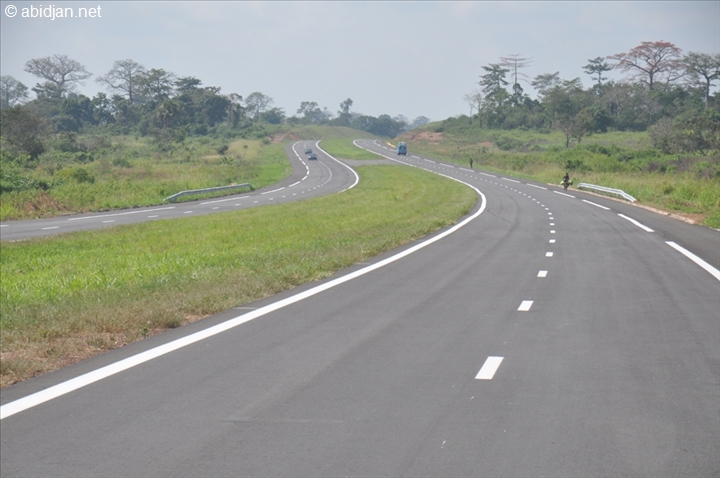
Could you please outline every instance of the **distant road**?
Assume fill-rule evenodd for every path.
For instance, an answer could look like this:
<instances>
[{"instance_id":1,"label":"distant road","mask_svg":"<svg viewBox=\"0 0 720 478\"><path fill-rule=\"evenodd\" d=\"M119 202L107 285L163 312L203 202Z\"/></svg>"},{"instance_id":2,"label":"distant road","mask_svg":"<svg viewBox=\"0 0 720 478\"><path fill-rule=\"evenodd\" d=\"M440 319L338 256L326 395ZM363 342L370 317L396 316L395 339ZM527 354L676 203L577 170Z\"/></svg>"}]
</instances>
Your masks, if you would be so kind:
<instances>
[{"instance_id":1,"label":"distant road","mask_svg":"<svg viewBox=\"0 0 720 478\"><path fill-rule=\"evenodd\" d=\"M478 205L458 224L339 272L335 275L139 342L0 391L2 426L0 473L5 478L35 476L72 477L89 476L392 477L720 477L720 346L720 276L717 270L720 233L609 200L515 178L446 164L418 155L401 156L370 140L356 144L398 161L459 180L478 191Z\"/></svg>"},{"instance_id":2,"label":"distant road","mask_svg":"<svg viewBox=\"0 0 720 478\"><path fill-rule=\"evenodd\" d=\"M274 185L251 192L198 201L171 203L156 206L83 214L64 215L53 218L4 222L0 224L0 240L5 241L20 240L29 238L55 235L74 231L98 229L114 226L167 219L173 219L235 210L270 204L278 204L340 191L352 186L357 182L358 176L352 169L336 160L318 147L318 141L300 141L286 146L286 151L293 168L291 176ZM318 155L318 161L309 161L303 151L310 146Z\"/></svg>"}]
</instances>

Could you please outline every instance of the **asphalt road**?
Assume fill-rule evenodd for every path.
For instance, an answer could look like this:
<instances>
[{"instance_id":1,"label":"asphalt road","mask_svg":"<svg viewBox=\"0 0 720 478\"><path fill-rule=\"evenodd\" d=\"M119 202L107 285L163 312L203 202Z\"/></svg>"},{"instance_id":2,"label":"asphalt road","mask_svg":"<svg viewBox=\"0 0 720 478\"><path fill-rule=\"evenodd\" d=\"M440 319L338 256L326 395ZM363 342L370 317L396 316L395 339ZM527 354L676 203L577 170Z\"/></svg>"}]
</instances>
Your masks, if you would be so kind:
<instances>
[{"instance_id":1,"label":"asphalt road","mask_svg":"<svg viewBox=\"0 0 720 478\"><path fill-rule=\"evenodd\" d=\"M349 167L335 159L318 147L318 141L300 141L287 145L286 151L293 168L292 174L284 180L269 187L218 198L165 204L156 206L94 213L65 215L53 218L3 222L0 226L0 240L8 241L55 235L82 230L92 230L134 223L172 219L229 211L269 204L278 204L341 191L354 186L358 180L357 174ZM311 148L318 154L318 160L308 160L304 153L307 148Z\"/></svg>"},{"instance_id":2,"label":"asphalt road","mask_svg":"<svg viewBox=\"0 0 720 478\"><path fill-rule=\"evenodd\" d=\"M720 280L717 276L720 233L616 202L548 186L442 164L411 155L399 160L456 178L479 190L479 204L460 224L353 267L328 280L310 284L1 390L1 476L288 477L715 477L720 473ZM394 154L371 142L357 143L395 159ZM698 256L698 263L667 242Z\"/></svg>"}]
</instances>

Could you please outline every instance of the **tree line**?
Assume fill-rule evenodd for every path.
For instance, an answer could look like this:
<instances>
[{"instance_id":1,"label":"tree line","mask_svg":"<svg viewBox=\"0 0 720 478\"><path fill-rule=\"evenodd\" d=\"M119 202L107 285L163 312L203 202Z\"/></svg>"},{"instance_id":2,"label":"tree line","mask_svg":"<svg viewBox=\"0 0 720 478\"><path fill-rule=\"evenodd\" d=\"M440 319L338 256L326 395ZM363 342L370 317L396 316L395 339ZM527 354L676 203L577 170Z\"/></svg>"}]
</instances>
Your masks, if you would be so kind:
<instances>
[{"instance_id":1,"label":"tree line","mask_svg":"<svg viewBox=\"0 0 720 478\"><path fill-rule=\"evenodd\" d=\"M586 135L614 130L623 131L648 131L656 147L667 153L684 152L720 152L720 93L713 90L714 82L720 78L720 55L695 52L683 54L681 49L668 41L642 42L627 52L591 59L582 69L592 78L592 86L584 90L580 77L568 80L561 78L559 72L541 74L532 79L527 78L521 71L530 64L531 59L516 55L501 57L499 62L482 66L477 89L464 97L470 108L469 120L477 123L478 127L496 129L557 129L565 135L567 148L573 140L579 143ZM618 70L628 75L622 82L610 81L603 75L612 70ZM520 82L528 84L535 90L537 98L533 99L524 90Z\"/></svg>"},{"instance_id":2,"label":"tree line","mask_svg":"<svg viewBox=\"0 0 720 478\"><path fill-rule=\"evenodd\" d=\"M108 91L97 93L93 98L77 93L78 86L93 75L82 64L66 55L56 54L48 57L32 59L26 63L25 70L41 80L31 89L36 98L31 99L28 87L11 76L1 76L0 99L2 134L2 148L5 154L23 154L35 159L45 150L44 138L53 133L74 133L97 130L118 134L136 134L153 137L158 144L167 146L188 136L212 134L221 131L226 135L245 136L252 135L263 136L267 125L292 124L325 124L351 127L380 136L395 137L407 129L427 123L429 119L421 116L412 122L401 116L391 118L388 114L375 117L352 112L353 101L349 98L342 102L336 116L315 102L303 101L297 111L297 116L288 117L283 108L275 107L271 97L260 92L253 92L245 97L235 93L222 94L220 87L204 86L201 80L193 76L182 77L160 68L147 68L131 59L116 61L107 73L94 79Z\"/></svg>"}]
</instances>

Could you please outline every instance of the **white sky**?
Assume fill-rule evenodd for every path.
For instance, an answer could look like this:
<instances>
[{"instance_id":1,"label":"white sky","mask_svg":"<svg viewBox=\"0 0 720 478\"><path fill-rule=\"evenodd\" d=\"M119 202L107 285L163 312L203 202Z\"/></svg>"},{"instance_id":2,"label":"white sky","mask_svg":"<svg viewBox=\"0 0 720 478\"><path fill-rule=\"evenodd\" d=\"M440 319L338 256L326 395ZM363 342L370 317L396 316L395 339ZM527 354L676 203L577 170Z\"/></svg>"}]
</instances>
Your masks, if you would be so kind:
<instances>
[{"instance_id":1,"label":"white sky","mask_svg":"<svg viewBox=\"0 0 720 478\"><path fill-rule=\"evenodd\" d=\"M162 68L181 76L195 76L206 86L219 86L224 94L237 93L245 97L257 90L275 99L273 106L284 108L288 116L293 116L302 101L314 101L336 114L343 99L353 99L352 111L374 116L403 114L411 120L421 115L437 120L469 112L462 96L475 90L484 65L499 62L499 57L518 54L533 61L523 72L531 79L539 74L559 72L562 79L580 78L587 88L592 79L581 69L590 59L625 52L645 41L670 41L685 52L720 53L720 1L589 1L527 2L375 1L243 2L221 1L98 1L88 2L0 2L0 72L12 76L31 88L40 80L23 70L27 60L64 53L94 74L79 90L90 97L104 90L93 78L107 73L115 60L132 59L148 68ZM100 7L100 18L22 18L22 8L36 7ZM7 16L10 4L18 9L15 17ZM521 83L527 93L534 94L530 84ZM610 72L611 78L621 79L620 72Z\"/></svg>"}]
</instances>

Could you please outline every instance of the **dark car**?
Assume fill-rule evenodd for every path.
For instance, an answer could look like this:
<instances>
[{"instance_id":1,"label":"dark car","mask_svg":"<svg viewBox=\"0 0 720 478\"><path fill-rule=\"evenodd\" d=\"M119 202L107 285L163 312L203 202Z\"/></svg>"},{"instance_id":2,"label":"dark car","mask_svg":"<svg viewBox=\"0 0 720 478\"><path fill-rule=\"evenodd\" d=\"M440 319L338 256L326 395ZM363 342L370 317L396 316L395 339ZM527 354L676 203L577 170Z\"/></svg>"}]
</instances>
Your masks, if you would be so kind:
<instances>
[{"instance_id":1,"label":"dark car","mask_svg":"<svg viewBox=\"0 0 720 478\"><path fill-rule=\"evenodd\" d=\"M312 154L313 152L311 148L307 148L305 151L306 156L308 154Z\"/></svg>"},{"instance_id":2,"label":"dark car","mask_svg":"<svg viewBox=\"0 0 720 478\"><path fill-rule=\"evenodd\" d=\"M311 160L316 160L318 159L316 154L311 152L308 156L308 159Z\"/></svg>"}]
</instances>

